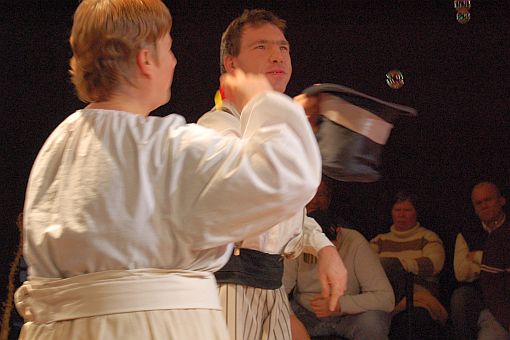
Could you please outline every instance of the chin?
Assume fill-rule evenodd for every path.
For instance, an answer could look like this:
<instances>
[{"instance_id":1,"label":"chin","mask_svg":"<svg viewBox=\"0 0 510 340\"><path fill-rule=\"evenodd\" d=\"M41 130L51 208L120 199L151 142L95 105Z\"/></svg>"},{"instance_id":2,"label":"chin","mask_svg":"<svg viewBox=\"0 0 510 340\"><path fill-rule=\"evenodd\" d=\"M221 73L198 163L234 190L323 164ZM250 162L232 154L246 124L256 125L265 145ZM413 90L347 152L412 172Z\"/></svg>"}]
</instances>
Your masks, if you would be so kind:
<instances>
[{"instance_id":1,"label":"chin","mask_svg":"<svg viewBox=\"0 0 510 340\"><path fill-rule=\"evenodd\" d=\"M170 101L171 97L171 93L169 90L167 94L164 98L159 106L162 106L166 104Z\"/></svg>"},{"instance_id":2,"label":"chin","mask_svg":"<svg viewBox=\"0 0 510 340\"><path fill-rule=\"evenodd\" d=\"M273 79L272 83L270 80L270 83L273 90L281 93L285 93L288 81L285 81L285 82L280 79Z\"/></svg>"},{"instance_id":3,"label":"chin","mask_svg":"<svg viewBox=\"0 0 510 340\"><path fill-rule=\"evenodd\" d=\"M272 86L274 91L280 92L281 93L285 93L286 88L286 84L285 86L279 85L278 86L277 84Z\"/></svg>"}]
</instances>

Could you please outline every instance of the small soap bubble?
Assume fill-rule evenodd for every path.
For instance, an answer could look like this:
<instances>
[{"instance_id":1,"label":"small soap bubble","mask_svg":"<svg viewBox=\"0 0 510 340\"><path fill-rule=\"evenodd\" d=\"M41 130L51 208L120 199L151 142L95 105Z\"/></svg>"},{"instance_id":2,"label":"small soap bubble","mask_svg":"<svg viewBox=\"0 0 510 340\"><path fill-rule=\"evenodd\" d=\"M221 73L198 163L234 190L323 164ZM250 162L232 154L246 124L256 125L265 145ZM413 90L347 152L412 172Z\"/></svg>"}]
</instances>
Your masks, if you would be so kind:
<instances>
[{"instance_id":1,"label":"small soap bubble","mask_svg":"<svg viewBox=\"0 0 510 340\"><path fill-rule=\"evenodd\" d=\"M464 8L468 10L471 8L471 1L467 0L462 1L460 0L455 0L454 3L454 7L457 11L461 8Z\"/></svg>"},{"instance_id":2,"label":"small soap bubble","mask_svg":"<svg viewBox=\"0 0 510 340\"><path fill-rule=\"evenodd\" d=\"M456 16L457 21L461 24L465 24L469 22L470 20L470 13L467 8L463 7L458 9Z\"/></svg>"},{"instance_id":3,"label":"small soap bubble","mask_svg":"<svg viewBox=\"0 0 510 340\"><path fill-rule=\"evenodd\" d=\"M402 73L398 70L392 70L386 73L386 82L390 88L394 89L400 89L404 84L404 78Z\"/></svg>"}]
</instances>

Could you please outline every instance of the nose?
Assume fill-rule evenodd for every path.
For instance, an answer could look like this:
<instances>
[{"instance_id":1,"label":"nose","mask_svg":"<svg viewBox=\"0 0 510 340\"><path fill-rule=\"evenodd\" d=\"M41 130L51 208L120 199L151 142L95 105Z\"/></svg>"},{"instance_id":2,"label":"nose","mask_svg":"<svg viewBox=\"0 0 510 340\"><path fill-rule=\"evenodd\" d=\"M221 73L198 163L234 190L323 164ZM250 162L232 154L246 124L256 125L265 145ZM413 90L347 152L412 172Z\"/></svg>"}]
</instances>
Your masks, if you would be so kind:
<instances>
[{"instance_id":1,"label":"nose","mask_svg":"<svg viewBox=\"0 0 510 340\"><path fill-rule=\"evenodd\" d=\"M283 63L284 59L283 57L283 53L281 51L279 46L273 45L271 46L270 55L270 61L273 63Z\"/></svg>"}]
</instances>

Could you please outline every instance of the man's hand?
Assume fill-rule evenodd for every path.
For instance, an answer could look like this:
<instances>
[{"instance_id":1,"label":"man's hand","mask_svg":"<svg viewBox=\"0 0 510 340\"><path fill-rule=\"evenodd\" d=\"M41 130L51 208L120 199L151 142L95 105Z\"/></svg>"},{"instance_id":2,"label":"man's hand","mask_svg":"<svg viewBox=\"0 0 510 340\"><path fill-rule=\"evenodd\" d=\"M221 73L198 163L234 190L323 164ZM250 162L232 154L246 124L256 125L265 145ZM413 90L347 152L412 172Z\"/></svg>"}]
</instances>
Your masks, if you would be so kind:
<instances>
[{"instance_id":1,"label":"man's hand","mask_svg":"<svg viewBox=\"0 0 510 340\"><path fill-rule=\"evenodd\" d=\"M319 113L319 98L316 96L308 96L304 94L299 95L294 97L294 101L301 105L303 107L311 126L314 133L317 133L319 127L318 123Z\"/></svg>"},{"instance_id":2,"label":"man's hand","mask_svg":"<svg viewBox=\"0 0 510 340\"><path fill-rule=\"evenodd\" d=\"M483 252L479 250L475 251L472 251L468 252L467 257L468 260L475 263L479 265L481 265L481 261Z\"/></svg>"},{"instance_id":3,"label":"man's hand","mask_svg":"<svg viewBox=\"0 0 510 340\"><path fill-rule=\"evenodd\" d=\"M329 301L327 305L331 312L335 311L340 296L343 295L346 289L347 281L347 271L337 251L336 247L332 246L326 246L319 250L318 255L318 263L319 277L321 285L321 295L324 300Z\"/></svg>"},{"instance_id":4,"label":"man's hand","mask_svg":"<svg viewBox=\"0 0 510 340\"><path fill-rule=\"evenodd\" d=\"M323 318L328 317L334 314L338 314L339 313L340 305L338 309L339 310L333 311L329 310L329 305L328 300L323 298L321 295L317 295L311 300L310 301L310 305L317 318Z\"/></svg>"},{"instance_id":5,"label":"man's hand","mask_svg":"<svg viewBox=\"0 0 510 340\"><path fill-rule=\"evenodd\" d=\"M245 105L254 97L261 93L272 90L272 87L267 78L263 75L258 75L249 73L245 73L237 68L233 74L223 74L220 78L220 82L224 95L224 100L232 103L240 113Z\"/></svg>"}]
</instances>

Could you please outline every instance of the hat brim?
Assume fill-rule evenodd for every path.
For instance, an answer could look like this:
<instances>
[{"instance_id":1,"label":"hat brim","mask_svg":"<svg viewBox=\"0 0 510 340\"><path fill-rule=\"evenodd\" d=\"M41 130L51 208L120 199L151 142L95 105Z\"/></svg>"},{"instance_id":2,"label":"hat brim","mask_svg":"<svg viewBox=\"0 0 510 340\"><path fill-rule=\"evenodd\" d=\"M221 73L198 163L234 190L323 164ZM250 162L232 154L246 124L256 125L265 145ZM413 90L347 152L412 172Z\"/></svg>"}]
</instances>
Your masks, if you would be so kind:
<instances>
[{"instance_id":1,"label":"hat brim","mask_svg":"<svg viewBox=\"0 0 510 340\"><path fill-rule=\"evenodd\" d=\"M361 107L375 114L390 123L394 122L399 116L417 116L417 110L411 107L406 106L385 101L380 99L338 84L328 83L322 83L313 85L303 90L303 93L310 96L316 96L322 93L329 93L340 97L354 105Z\"/></svg>"}]
</instances>

